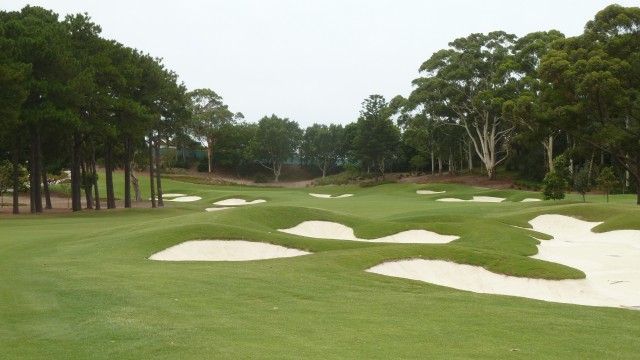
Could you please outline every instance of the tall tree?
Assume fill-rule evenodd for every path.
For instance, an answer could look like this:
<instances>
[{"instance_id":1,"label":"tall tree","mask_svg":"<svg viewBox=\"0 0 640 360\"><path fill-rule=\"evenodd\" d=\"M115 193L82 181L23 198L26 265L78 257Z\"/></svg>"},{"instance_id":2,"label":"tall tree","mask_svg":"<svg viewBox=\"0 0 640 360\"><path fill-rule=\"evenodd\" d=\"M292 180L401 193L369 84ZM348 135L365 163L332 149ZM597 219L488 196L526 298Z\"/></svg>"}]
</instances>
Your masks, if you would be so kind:
<instances>
[{"instance_id":1,"label":"tall tree","mask_svg":"<svg viewBox=\"0 0 640 360\"><path fill-rule=\"evenodd\" d=\"M344 129L341 125L331 124L329 126L322 124L314 124L306 129L304 133L301 149L301 155L305 161L316 166L321 170L323 179L326 176L327 172L335 167L340 160L344 160L346 153L344 145Z\"/></svg>"},{"instance_id":2,"label":"tall tree","mask_svg":"<svg viewBox=\"0 0 640 360\"><path fill-rule=\"evenodd\" d=\"M363 101L360 116L357 121L357 131L353 143L353 151L365 166L371 164L379 171L383 178L385 177L385 171L393 158L397 153L400 143L400 132L391 119L392 111L389 107L384 97L380 95L371 95Z\"/></svg>"},{"instance_id":3,"label":"tall tree","mask_svg":"<svg viewBox=\"0 0 640 360\"><path fill-rule=\"evenodd\" d=\"M253 143L255 139L258 125L254 123L239 122L236 124L225 124L220 129L217 144L214 150L214 157L217 158L221 165L232 167L238 177L244 168L253 163L254 159L252 151L254 147Z\"/></svg>"},{"instance_id":4,"label":"tall tree","mask_svg":"<svg viewBox=\"0 0 640 360\"><path fill-rule=\"evenodd\" d=\"M546 32L537 32L531 33L517 40L514 46L515 55L513 59L514 63L513 67L521 78L517 83L518 98L506 101L503 105L503 114L519 127L518 132L529 132L531 136L541 143L545 151L545 164L547 171L553 171L554 142L559 133L558 129L549 124L557 116L553 112L553 107L560 96L547 80L542 79L539 70L540 60L550 50L552 42L564 38L563 33L554 30Z\"/></svg>"},{"instance_id":5,"label":"tall tree","mask_svg":"<svg viewBox=\"0 0 640 360\"><path fill-rule=\"evenodd\" d=\"M0 11L0 85L0 122L4 125L0 126L0 143L5 145L12 154L11 160L13 164L11 173L13 174L12 182L13 190L13 213L19 213L18 195L19 191L18 173L20 158L20 116L23 105L29 93L29 81L32 65L19 59L17 39L10 34L21 27L19 20L19 14L15 12L9 13Z\"/></svg>"},{"instance_id":6,"label":"tall tree","mask_svg":"<svg viewBox=\"0 0 640 360\"><path fill-rule=\"evenodd\" d=\"M495 179L497 165L504 161L508 154L508 140L515 127L505 120L502 113L503 102L514 96L511 61L515 36L502 32L494 32L487 34L473 34L465 38L459 38L449 44L450 48L437 52L420 66L420 71L425 73L425 77L414 80L415 89L410 96L418 100L433 113L446 113L453 111L457 123L465 129L477 154L485 165L490 179Z\"/></svg>"},{"instance_id":7,"label":"tall tree","mask_svg":"<svg viewBox=\"0 0 640 360\"><path fill-rule=\"evenodd\" d=\"M285 161L294 157L297 153L303 133L297 122L284 118L279 118L274 114L269 117L265 116L259 121L254 144L254 155L259 163L264 167L272 171L274 175L274 181L278 183L282 170L282 166Z\"/></svg>"},{"instance_id":8,"label":"tall tree","mask_svg":"<svg viewBox=\"0 0 640 360\"><path fill-rule=\"evenodd\" d=\"M241 113L236 114L232 113L224 103L222 98L211 89L197 89L187 94L191 100L190 107L192 115L192 128L195 136L205 141L207 145L208 165L208 171L212 172L214 167L213 150L221 128L228 124L235 124L237 120L243 118Z\"/></svg>"},{"instance_id":9,"label":"tall tree","mask_svg":"<svg viewBox=\"0 0 640 360\"><path fill-rule=\"evenodd\" d=\"M636 190L640 188L640 8L635 7L629 8L612 5L597 13L593 21L588 22L582 35L556 42L550 52L541 61L541 72L563 95L564 103L555 107L557 113L570 115L556 119L554 125L569 132L574 136L611 155L636 181ZM636 200L640 206L640 189Z\"/></svg>"}]
</instances>

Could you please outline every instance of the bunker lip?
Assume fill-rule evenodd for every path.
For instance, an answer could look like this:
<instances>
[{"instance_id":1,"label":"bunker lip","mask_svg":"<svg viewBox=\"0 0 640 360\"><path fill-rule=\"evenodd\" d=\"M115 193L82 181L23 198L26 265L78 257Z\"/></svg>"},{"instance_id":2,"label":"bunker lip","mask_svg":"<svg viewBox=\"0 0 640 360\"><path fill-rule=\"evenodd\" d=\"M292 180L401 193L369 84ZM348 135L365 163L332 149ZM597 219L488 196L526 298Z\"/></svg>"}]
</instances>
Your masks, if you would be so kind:
<instances>
[{"instance_id":1,"label":"bunker lip","mask_svg":"<svg viewBox=\"0 0 640 360\"><path fill-rule=\"evenodd\" d=\"M150 256L149 260L168 261L247 261L293 257L312 254L309 252L266 243L238 240L190 240L165 249Z\"/></svg>"},{"instance_id":2,"label":"bunker lip","mask_svg":"<svg viewBox=\"0 0 640 360\"><path fill-rule=\"evenodd\" d=\"M620 230L603 233L595 233L590 230L601 223L595 222L588 222L561 215L541 215L530 221L533 230L553 236L553 240L540 240L538 247L539 252L533 258L562 264L582 270L586 275L586 279L572 280L551 280L520 278L493 273L480 267L437 260L414 259L383 263L366 270L373 273L422 281L463 290L484 293L508 295L530 298L547 301L583 305L617 307L640 309L640 238L640 230Z\"/></svg>"},{"instance_id":3,"label":"bunker lip","mask_svg":"<svg viewBox=\"0 0 640 360\"><path fill-rule=\"evenodd\" d=\"M437 244L448 243L459 238L458 236L444 235L425 230L410 230L379 238L373 239L364 239L356 237L352 228L346 226L338 223L325 221L305 221L292 228L284 229L279 229L279 231L287 233L306 237L326 239L371 242L400 243L414 243Z\"/></svg>"}]
</instances>

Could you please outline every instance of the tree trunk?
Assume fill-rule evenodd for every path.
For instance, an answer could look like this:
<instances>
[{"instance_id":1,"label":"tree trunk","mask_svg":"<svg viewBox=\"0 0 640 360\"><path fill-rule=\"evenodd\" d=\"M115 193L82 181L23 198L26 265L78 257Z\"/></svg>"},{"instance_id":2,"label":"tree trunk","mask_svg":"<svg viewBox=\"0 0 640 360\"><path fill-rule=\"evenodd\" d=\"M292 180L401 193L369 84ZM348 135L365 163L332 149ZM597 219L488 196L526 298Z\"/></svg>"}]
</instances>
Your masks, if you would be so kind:
<instances>
[{"instance_id":1,"label":"tree trunk","mask_svg":"<svg viewBox=\"0 0 640 360\"><path fill-rule=\"evenodd\" d=\"M80 172L81 154L81 147L82 143L80 134L76 132L73 137L73 150L72 161L71 178L72 200L72 211L76 212L82 210L81 199L81 176Z\"/></svg>"},{"instance_id":2,"label":"tree trunk","mask_svg":"<svg viewBox=\"0 0 640 360\"><path fill-rule=\"evenodd\" d=\"M36 183L37 183L35 179L36 171L35 169L36 161L34 153L34 145L33 140L34 136L32 133L32 139L30 156L29 165L29 185L30 207L30 213L36 213L35 205L36 201L35 193Z\"/></svg>"},{"instance_id":3,"label":"tree trunk","mask_svg":"<svg viewBox=\"0 0 640 360\"><path fill-rule=\"evenodd\" d=\"M450 151L449 162L448 171L450 175L454 175L455 171L455 164L452 155Z\"/></svg>"},{"instance_id":4,"label":"tree trunk","mask_svg":"<svg viewBox=\"0 0 640 360\"><path fill-rule=\"evenodd\" d=\"M546 166L549 172L553 171L554 170L553 165L553 153L554 135L549 135L545 142L544 140L542 143L545 149L545 155L547 163Z\"/></svg>"},{"instance_id":5,"label":"tree trunk","mask_svg":"<svg viewBox=\"0 0 640 360\"><path fill-rule=\"evenodd\" d=\"M131 203L131 185L130 181L131 173L131 161L130 159L131 155L131 151L130 140L129 136L124 136L124 178L125 182L124 187L125 196L124 203L125 201L124 208L131 208L132 204Z\"/></svg>"},{"instance_id":6,"label":"tree trunk","mask_svg":"<svg viewBox=\"0 0 640 360\"><path fill-rule=\"evenodd\" d=\"M40 156L40 152L41 142L39 129L37 127L32 130L32 142L31 146L32 150L32 163L30 168L32 172L30 178L32 182L31 185L31 198L32 202L31 207L31 212L39 213L43 213L42 198L42 194L40 182L42 177L42 164Z\"/></svg>"},{"instance_id":7,"label":"tree trunk","mask_svg":"<svg viewBox=\"0 0 640 360\"><path fill-rule=\"evenodd\" d=\"M46 172L43 168L42 170L42 180L45 199L45 209L49 210L52 209L52 206L50 194Z\"/></svg>"},{"instance_id":8,"label":"tree trunk","mask_svg":"<svg viewBox=\"0 0 640 360\"><path fill-rule=\"evenodd\" d=\"M151 195L152 208L157 208L156 201L155 187L154 172L154 162L153 157L154 153L153 146L153 138L152 133L149 133L148 139L149 143L148 144L149 166L150 189Z\"/></svg>"},{"instance_id":9,"label":"tree trunk","mask_svg":"<svg viewBox=\"0 0 640 360\"><path fill-rule=\"evenodd\" d=\"M273 168L275 180L275 182L279 182L279 178L281 174L282 164L283 163L273 163Z\"/></svg>"},{"instance_id":10,"label":"tree trunk","mask_svg":"<svg viewBox=\"0 0 640 360\"><path fill-rule=\"evenodd\" d=\"M19 142L16 140L14 144L14 150L12 155L13 175L12 173L13 181L13 199L12 214L19 214L19 189L20 191L19 174L20 169L19 166Z\"/></svg>"},{"instance_id":11,"label":"tree trunk","mask_svg":"<svg viewBox=\"0 0 640 360\"><path fill-rule=\"evenodd\" d=\"M160 145L159 136L157 136L155 142L154 146L155 152L156 176L156 181L157 185L156 190L157 190L158 204L159 208L164 206L162 194L161 176L160 165Z\"/></svg>"},{"instance_id":12,"label":"tree trunk","mask_svg":"<svg viewBox=\"0 0 640 360\"><path fill-rule=\"evenodd\" d=\"M435 173L435 155L433 150L432 149L430 154L431 156L431 175L434 175Z\"/></svg>"},{"instance_id":13,"label":"tree trunk","mask_svg":"<svg viewBox=\"0 0 640 360\"><path fill-rule=\"evenodd\" d=\"M40 145L38 150L39 154L40 166L41 171L42 181L45 198L45 209L52 209L52 206L48 182L46 170L44 164L44 157L42 153L42 148Z\"/></svg>"},{"instance_id":14,"label":"tree trunk","mask_svg":"<svg viewBox=\"0 0 640 360\"><path fill-rule=\"evenodd\" d=\"M89 175L87 169L87 167L84 161L81 161L81 174L82 182L84 186L85 197L86 203L86 208L89 209L93 209L92 192L91 183L89 180Z\"/></svg>"},{"instance_id":15,"label":"tree trunk","mask_svg":"<svg viewBox=\"0 0 640 360\"><path fill-rule=\"evenodd\" d=\"M211 173L212 172L214 167L213 164L213 160L212 151L213 143L212 139L208 137L207 140L207 150L208 168L208 172Z\"/></svg>"},{"instance_id":16,"label":"tree trunk","mask_svg":"<svg viewBox=\"0 0 640 360\"><path fill-rule=\"evenodd\" d=\"M133 169L134 166L133 161L130 166L131 168L130 177L130 181L133 186L134 190L135 198L135 202L139 202L143 199L142 198L140 190L139 182L137 178L134 174Z\"/></svg>"},{"instance_id":17,"label":"tree trunk","mask_svg":"<svg viewBox=\"0 0 640 360\"><path fill-rule=\"evenodd\" d=\"M385 159L383 158L379 160L378 161L378 165L383 181L386 180L385 175L385 166L386 168Z\"/></svg>"},{"instance_id":18,"label":"tree trunk","mask_svg":"<svg viewBox=\"0 0 640 360\"><path fill-rule=\"evenodd\" d=\"M101 210L101 203L99 195L98 183L98 179L96 166L95 153L95 146L93 140L92 135L89 135L89 140L91 151L91 169L92 175L91 180L93 183L94 194L95 204L95 210Z\"/></svg>"},{"instance_id":19,"label":"tree trunk","mask_svg":"<svg viewBox=\"0 0 640 360\"><path fill-rule=\"evenodd\" d=\"M468 164L469 174L472 174L473 172L473 155L470 141L467 145L468 147L467 152L468 150Z\"/></svg>"},{"instance_id":20,"label":"tree trunk","mask_svg":"<svg viewBox=\"0 0 640 360\"><path fill-rule=\"evenodd\" d=\"M489 180L495 180L496 178L496 169L495 165L491 167L488 167L487 165L487 172Z\"/></svg>"},{"instance_id":21,"label":"tree trunk","mask_svg":"<svg viewBox=\"0 0 640 360\"><path fill-rule=\"evenodd\" d=\"M107 209L116 209L114 188L112 170L113 170L112 147L110 140L107 140L105 144L105 177L107 197Z\"/></svg>"}]
</instances>

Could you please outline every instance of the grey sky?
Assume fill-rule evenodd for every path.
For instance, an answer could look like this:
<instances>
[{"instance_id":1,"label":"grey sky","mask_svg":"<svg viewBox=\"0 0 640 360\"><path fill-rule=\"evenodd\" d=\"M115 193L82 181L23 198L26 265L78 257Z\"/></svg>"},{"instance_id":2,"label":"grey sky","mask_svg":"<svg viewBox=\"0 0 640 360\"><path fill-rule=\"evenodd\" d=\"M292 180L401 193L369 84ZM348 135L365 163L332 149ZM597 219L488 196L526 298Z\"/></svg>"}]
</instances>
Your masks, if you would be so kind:
<instances>
[{"instance_id":1,"label":"grey sky","mask_svg":"<svg viewBox=\"0 0 640 360\"><path fill-rule=\"evenodd\" d=\"M88 13L103 30L103 36L163 59L165 66L177 73L188 89L210 88L222 96L232 111L244 113L247 121L256 122L263 116L273 114L295 120L303 127L316 123L349 123L356 120L363 100L370 94L383 94L388 100L398 94L406 96L411 92L411 81L419 76L417 68L435 52L446 47L449 41L472 34L501 30L521 36L531 32L556 29L568 36L580 35L586 22L592 19L597 12L614 2L624 6L640 6L640 1L562 0L513 1L501 0L447 0L441 1L397 0L219 0L207 1L185 0L107 0L3 0L0 10L19 10L29 3L53 10L61 16L71 13Z\"/></svg>"}]
</instances>

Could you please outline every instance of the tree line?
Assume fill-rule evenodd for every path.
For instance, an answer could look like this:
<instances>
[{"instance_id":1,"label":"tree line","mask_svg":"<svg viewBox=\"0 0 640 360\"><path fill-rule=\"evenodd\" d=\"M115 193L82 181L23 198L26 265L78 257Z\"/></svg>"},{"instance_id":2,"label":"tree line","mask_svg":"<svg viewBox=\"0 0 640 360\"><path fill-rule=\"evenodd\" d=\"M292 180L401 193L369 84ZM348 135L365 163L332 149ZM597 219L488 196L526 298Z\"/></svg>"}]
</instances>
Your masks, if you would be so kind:
<instances>
[{"instance_id":1,"label":"tree line","mask_svg":"<svg viewBox=\"0 0 640 360\"><path fill-rule=\"evenodd\" d=\"M256 123L246 122L241 112L233 113L214 90L200 89L188 92L175 73L163 67L162 60L100 36L101 29L86 14L68 15L60 22L57 14L43 8L27 6L19 12L0 12L0 141L1 158L12 167L12 188L21 188L20 168L27 167L32 212L42 212L42 192L49 208L46 172L70 168L72 207L75 212L82 209L83 189L87 207L101 209L96 165L105 167L107 208L114 208L113 169L123 168L125 179L125 207L131 207L131 184L139 200L138 181L132 171L136 156L143 154L150 177L152 206L162 206L160 147L168 144L183 147L206 145L208 171L213 171L215 163L236 168L258 163L271 171L278 182L284 162L296 156L306 164L317 166L323 177L340 165L348 164L383 176L390 168L423 171L429 168L432 173L472 171L479 163L491 180L500 164L536 181L562 170L554 168L554 161L561 153L571 174L587 167L589 176L613 164L632 190L640 188L640 33L640 8L612 5L599 12L579 36L567 38L558 31L535 32L520 38L501 31L458 38L426 60L420 67L420 77L413 81L414 89L408 97L397 96L389 101L377 94L364 99L358 120L346 125L317 123L302 130L296 121L274 115L264 117ZM18 191L13 192L13 212L18 213Z\"/></svg>"},{"instance_id":2,"label":"tree line","mask_svg":"<svg viewBox=\"0 0 640 360\"><path fill-rule=\"evenodd\" d=\"M586 24L583 34L568 38L558 31L535 32L519 38L514 35L499 31L486 34L474 34L452 41L447 49L440 50L421 65L420 70L423 76L413 81L414 89L408 98L397 97L393 101L400 113L399 122L404 128L405 140L421 153L435 159L449 159L450 167L456 154L467 157L469 167L473 166L473 155L479 159L490 179L495 179L497 166L502 163L531 178L540 178L566 169L554 169L554 158L561 154L567 159L566 166L575 178L579 168L587 168L589 176L611 164L623 172L626 187L636 191L640 188L640 30L640 8L611 5L596 14L595 18Z\"/></svg>"}]
</instances>

